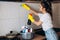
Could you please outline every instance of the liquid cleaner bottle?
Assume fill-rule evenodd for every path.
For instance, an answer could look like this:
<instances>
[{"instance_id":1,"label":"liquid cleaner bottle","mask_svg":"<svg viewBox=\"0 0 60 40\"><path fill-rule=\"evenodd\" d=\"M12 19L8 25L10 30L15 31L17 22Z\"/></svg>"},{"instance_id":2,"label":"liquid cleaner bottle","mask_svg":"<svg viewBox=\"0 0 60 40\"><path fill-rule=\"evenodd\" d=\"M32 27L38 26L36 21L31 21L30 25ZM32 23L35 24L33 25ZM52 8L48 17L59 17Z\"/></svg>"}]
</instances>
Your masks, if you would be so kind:
<instances>
[{"instance_id":1,"label":"liquid cleaner bottle","mask_svg":"<svg viewBox=\"0 0 60 40\"><path fill-rule=\"evenodd\" d=\"M27 24L28 30L28 32L32 33L31 21L29 20Z\"/></svg>"},{"instance_id":2,"label":"liquid cleaner bottle","mask_svg":"<svg viewBox=\"0 0 60 40\"><path fill-rule=\"evenodd\" d=\"M31 25L31 20L29 18L27 24L30 25Z\"/></svg>"}]
</instances>

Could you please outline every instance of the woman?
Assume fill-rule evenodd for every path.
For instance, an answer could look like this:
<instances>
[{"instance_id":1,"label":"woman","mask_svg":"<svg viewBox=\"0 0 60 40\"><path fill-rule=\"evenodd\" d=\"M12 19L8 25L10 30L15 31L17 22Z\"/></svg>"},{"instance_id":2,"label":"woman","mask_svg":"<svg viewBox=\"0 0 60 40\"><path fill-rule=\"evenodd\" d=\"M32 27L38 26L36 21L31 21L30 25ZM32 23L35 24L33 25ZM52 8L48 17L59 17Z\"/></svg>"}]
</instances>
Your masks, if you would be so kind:
<instances>
[{"instance_id":1,"label":"woman","mask_svg":"<svg viewBox=\"0 0 60 40\"><path fill-rule=\"evenodd\" d=\"M39 16L40 20L38 22L34 20L34 18L30 15L29 14L28 19L30 19L32 23L33 23L38 26L41 25L42 25L42 28L45 33L47 40L58 40L57 34L56 33L53 29L53 26L51 17L49 13L49 7L50 7L47 2L41 2L40 5L40 9L38 10L42 13L38 13L30 8L30 11L34 14L38 16Z\"/></svg>"},{"instance_id":2,"label":"woman","mask_svg":"<svg viewBox=\"0 0 60 40\"><path fill-rule=\"evenodd\" d=\"M41 2L40 5L39 11L42 13L38 13L31 8L27 7L24 3L23 6L25 9L32 11L30 12L33 13L35 15L39 16L40 20L39 21L35 21L33 17L34 16L28 15L28 19L32 21L31 22L38 26L41 25L42 25L42 28L45 33L47 40L58 40L57 34L56 33L53 29L53 26L51 17L49 13L51 13L48 11L50 11L49 7L50 7L47 2ZM25 6L26 7L24 7L24 6Z\"/></svg>"}]
</instances>

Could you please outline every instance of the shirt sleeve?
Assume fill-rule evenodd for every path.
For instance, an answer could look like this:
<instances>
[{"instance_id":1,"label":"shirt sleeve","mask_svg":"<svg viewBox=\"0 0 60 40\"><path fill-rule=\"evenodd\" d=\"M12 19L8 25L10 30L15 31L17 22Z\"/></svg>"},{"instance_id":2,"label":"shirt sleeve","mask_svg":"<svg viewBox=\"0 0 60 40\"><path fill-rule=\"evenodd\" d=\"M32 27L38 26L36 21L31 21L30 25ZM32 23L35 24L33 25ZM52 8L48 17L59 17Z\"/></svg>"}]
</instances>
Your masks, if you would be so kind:
<instances>
[{"instance_id":1,"label":"shirt sleeve","mask_svg":"<svg viewBox=\"0 0 60 40\"><path fill-rule=\"evenodd\" d=\"M41 18L43 14L39 13L38 14L39 18Z\"/></svg>"},{"instance_id":2,"label":"shirt sleeve","mask_svg":"<svg viewBox=\"0 0 60 40\"><path fill-rule=\"evenodd\" d=\"M42 20L43 14L41 13L38 14L40 21L42 21L43 23L43 18Z\"/></svg>"}]
</instances>

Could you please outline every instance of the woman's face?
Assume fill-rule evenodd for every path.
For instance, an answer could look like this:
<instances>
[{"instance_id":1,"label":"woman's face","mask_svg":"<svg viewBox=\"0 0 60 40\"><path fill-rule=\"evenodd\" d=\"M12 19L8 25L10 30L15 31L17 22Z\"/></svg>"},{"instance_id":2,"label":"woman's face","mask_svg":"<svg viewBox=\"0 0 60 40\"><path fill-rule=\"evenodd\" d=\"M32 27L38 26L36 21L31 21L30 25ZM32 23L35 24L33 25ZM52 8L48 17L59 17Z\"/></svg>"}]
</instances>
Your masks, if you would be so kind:
<instances>
[{"instance_id":1,"label":"woman's face","mask_svg":"<svg viewBox=\"0 0 60 40\"><path fill-rule=\"evenodd\" d=\"M40 5L39 11L42 12L43 10L43 8L41 4Z\"/></svg>"}]
</instances>

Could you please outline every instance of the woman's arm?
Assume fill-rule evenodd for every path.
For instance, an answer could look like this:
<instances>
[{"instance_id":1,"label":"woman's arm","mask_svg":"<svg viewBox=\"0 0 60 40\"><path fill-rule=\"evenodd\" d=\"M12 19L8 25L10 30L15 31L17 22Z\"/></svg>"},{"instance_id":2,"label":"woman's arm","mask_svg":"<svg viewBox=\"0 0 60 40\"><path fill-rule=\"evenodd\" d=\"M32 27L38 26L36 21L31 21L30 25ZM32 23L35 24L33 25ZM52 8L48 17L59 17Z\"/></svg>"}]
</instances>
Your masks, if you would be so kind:
<instances>
[{"instance_id":1,"label":"woman's arm","mask_svg":"<svg viewBox=\"0 0 60 40\"><path fill-rule=\"evenodd\" d=\"M35 15L38 16L38 12L34 10L31 8L30 7L30 11Z\"/></svg>"},{"instance_id":2,"label":"woman's arm","mask_svg":"<svg viewBox=\"0 0 60 40\"><path fill-rule=\"evenodd\" d=\"M43 22L39 20L38 22L36 21L33 22L34 24L38 26L42 24Z\"/></svg>"},{"instance_id":3,"label":"woman's arm","mask_svg":"<svg viewBox=\"0 0 60 40\"><path fill-rule=\"evenodd\" d=\"M40 21L35 21L35 20L32 15L28 15L28 19L30 19L32 23L33 23L38 26L42 24L42 21L38 20Z\"/></svg>"},{"instance_id":4,"label":"woman's arm","mask_svg":"<svg viewBox=\"0 0 60 40\"><path fill-rule=\"evenodd\" d=\"M29 10L34 14L38 16L37 12L38 14L38 12L34 10L28 5L23 3L21 6L27 10Z\"/></svg>"}]
</instances>

